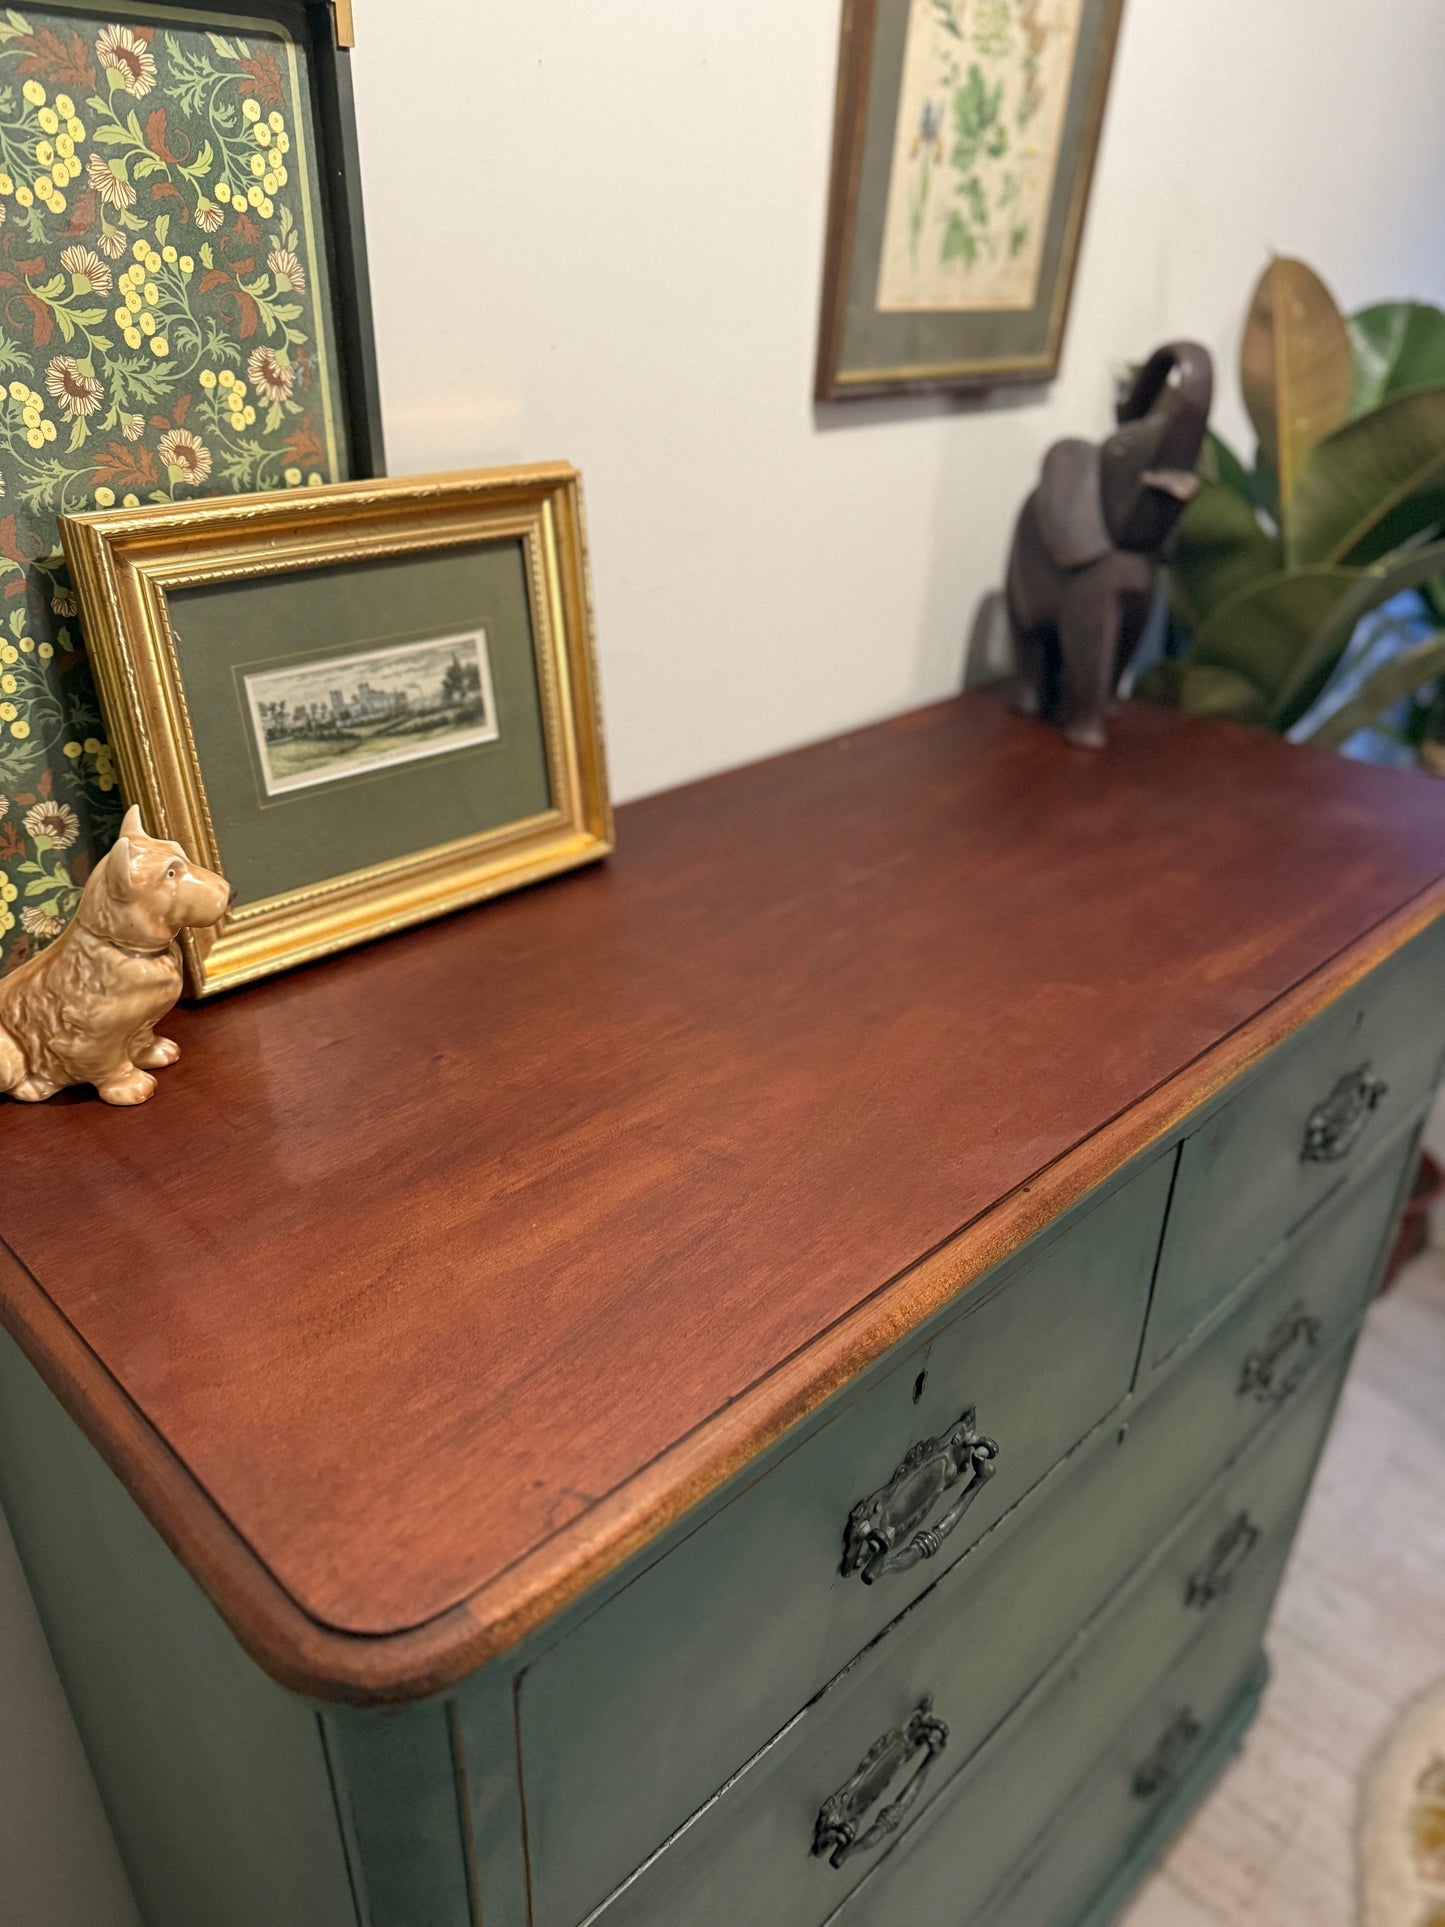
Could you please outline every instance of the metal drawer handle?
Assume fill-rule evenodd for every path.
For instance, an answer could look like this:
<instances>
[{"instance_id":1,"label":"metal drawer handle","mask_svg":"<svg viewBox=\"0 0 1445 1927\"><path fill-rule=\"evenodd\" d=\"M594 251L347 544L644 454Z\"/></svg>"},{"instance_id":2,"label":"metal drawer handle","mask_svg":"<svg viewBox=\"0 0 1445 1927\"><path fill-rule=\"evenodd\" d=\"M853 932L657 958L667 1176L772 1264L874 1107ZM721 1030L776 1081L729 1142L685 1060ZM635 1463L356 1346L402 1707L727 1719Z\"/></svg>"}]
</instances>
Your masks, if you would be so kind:
<instances>
[{"instance_id":1,"label":"metal drawer handle","mask_svg":"<svg viewBox=\"0 0 1445 1927\"><path fill-rule=\"evenodd\" d=\"M1250 1520L1247 1512L1242 1510L1216 1541L1207 1560L1190 1578L1186 1593L1186 1606L1206 1608L1229 1591L1239 1571L1261 1537L1261 1529Z\"/></svg>"},{"instance_id":2,"label":"metal drawer handle","mask_svg":"<svg viewBox=\"0 0 1445 1927\"><path fill-rule=\"evenodd\" d=\"M926 1777L948 1742L947 1724L932 1715L932 1697L925 1697L904 1723L876 1741L847 1782L825 1801L817 1817L812 1852L816 1857L826 1855L834 1868L840 1868L852 1853L870 1851L895 1833L922 1791ZM866 1813L887 1790L891 1782L914 1755L923 1754L895 1800L881 1808L870 1825L860 1834L858 1829Z\"/></svg>"},{"instance_id":3,"label":"metal drawer handle","mask_svg":"<svg viewBox=\"0 0 1445 1927\"><path fill-rule=\"evenodd\" d=\"M1162 1737L1150 1758L1136 1770L1131 1784L1135 1798L1150 1800L1174 1780L1183 1759L1203 1731L1201 1724L1189 1709L1182 1710Z\"/></svg>"},{"instance_id":4,"label":"metal drawer handle","mask_svg":"<svg viewBox=\"0 0 1445 1927\"><path fill-rule=\"evenodd\" d=\"M1298 1301L1280 1319L1261 1346L1249 1354L1243 1365L1237 1389L1237 1396L1253 1396L1257 1402L1280 1406L1297 1389L1309 1370L1322 1332L1322 1320L1308 1311L1303 1301ZM1298 1346L1293 1362L1287 1362Z\"/></svg>"},{"instance_id":5,"label":"metal drawer handle","mask_svg":"<svg viewBox=\"0 0 1445 1927\"><path fill-rule=\"evenodd\" d=\"M1311 1112L1307 1121L1301 1157L1305 1162L1332 1162L1344 1158L1357 1142L1372 1114L1388 1091L1388 1082L1372 1074L1367 1063L1340 1078L1327 1098Z\"/></svg>"},{"instance_id":6,"label":"metal drawer handle","mask_svg":"<svg viewBox=\"0 0 1445 1927\"><path fill-rule=\"evenodd\" d=\"M948 1434L914 1443L887 1484L852 1508L846 1527L842 1574L860 1573L866 1585L888 1574L905 1571L936 1554L995 1471L999 1452L997 1442L976 1432L974 1408L968 1408ZM950 1509L932 1526L920 1528L922 1520L943 1494L965 1480L965 1485Z\"/></svg>"}]
</instances>

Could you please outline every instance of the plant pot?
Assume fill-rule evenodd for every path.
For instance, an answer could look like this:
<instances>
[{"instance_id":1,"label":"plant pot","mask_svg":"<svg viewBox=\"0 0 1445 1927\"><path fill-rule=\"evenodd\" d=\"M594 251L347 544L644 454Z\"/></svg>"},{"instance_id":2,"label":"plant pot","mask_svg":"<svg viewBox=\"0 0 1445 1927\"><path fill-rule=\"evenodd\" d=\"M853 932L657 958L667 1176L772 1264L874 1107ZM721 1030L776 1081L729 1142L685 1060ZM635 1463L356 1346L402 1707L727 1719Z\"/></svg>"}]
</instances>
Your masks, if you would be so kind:
<instances>
[{"instance_id":1,"label":"plant pot","mask_svg":"<svg viewBox=\"0 0 1445 1927\"><path fill-rule=\"evenodd\" d=\"M1429 1232L1429 1212L1445 1195L1445 1171L1427 1151L1422 1153L1380 1285L1381 1294L1390 1288L1402 1267L1426 1248Z\"/></svg>"}]
</instances>

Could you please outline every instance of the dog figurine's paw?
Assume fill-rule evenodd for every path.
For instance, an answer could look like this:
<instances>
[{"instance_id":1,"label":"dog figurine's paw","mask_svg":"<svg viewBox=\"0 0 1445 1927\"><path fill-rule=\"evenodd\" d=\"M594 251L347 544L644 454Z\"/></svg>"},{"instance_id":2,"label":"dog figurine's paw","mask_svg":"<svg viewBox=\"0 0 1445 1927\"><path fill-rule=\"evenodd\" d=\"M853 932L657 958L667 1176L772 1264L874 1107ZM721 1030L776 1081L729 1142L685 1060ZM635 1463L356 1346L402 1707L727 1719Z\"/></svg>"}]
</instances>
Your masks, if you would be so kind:
<instances>
[{"instance_id":1,"label":"dog figurine's paw","mask_svg":"<svg viewBox=\"0 0 1445 1927\"><path fill-rule=\"evenodd\" d=\"M98 1093L105 1102L117 1106L139 1104L148 1100L157 1088L156 1079L143 1069L132 1069L98 1086Z\"/></svg>"},{"instance_id":2,"label":"dog figurine's paw","mask_svg":"<svg viewBox=\"0 0 1445 1927\"><path fill-rule=\"evenodd\" d=\"M177 1062L181 1054L180 1046L173 1040L167 1037L156 1037L134 1052L133 1060L136 1065L147 1070L154 1070L168 1067Z\"/></svg>"},{"instance_id":3,"label":"dog figurine's paw","mask_svg":"<svg viewBox=\"0 0 1445 1927\"><path fill-rule=\"evenodd\" d=\"M24 1079L12 1089L10 1094L18 1100L26 1102L39 1102L51 1097L59 1087L57 1084L41 1077L31 1076Z\"/></svg>"}]
</instances>

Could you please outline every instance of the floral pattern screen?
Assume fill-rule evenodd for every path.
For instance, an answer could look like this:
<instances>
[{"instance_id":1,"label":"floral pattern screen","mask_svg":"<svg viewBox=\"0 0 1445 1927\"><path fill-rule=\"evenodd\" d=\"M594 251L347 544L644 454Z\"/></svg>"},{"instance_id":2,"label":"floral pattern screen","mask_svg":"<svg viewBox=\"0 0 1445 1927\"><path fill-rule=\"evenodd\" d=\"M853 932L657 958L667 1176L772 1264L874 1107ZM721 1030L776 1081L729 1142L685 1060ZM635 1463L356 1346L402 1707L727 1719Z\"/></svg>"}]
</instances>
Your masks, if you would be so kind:
<instances>
[{"instance_id":1,"label":"floral pattern screen","mask_svg":"<svg viewBox=\"0 0 1445 1927\"><path fill-rule=\"evenodd\" d=\"M877 306L880 311L1029 310L1036 304L1046 235L1085 0L911 0L880 263Z\"/></svg>"},{"instance_id":2,"label":"floral pattern screen","mask_svg":"<svg viewBox=\"0 0 1445 1927\"><path fill-rule=\"evenodd\" d=\"M58 7L0 13L0 970L12 968L62 930L88 873L119 827L116 779L58 537L58 514L340 479L345 474L313 154L304 55L278 27L199 12L167 15L167 25Z\"/></svg>"}]
</instances>

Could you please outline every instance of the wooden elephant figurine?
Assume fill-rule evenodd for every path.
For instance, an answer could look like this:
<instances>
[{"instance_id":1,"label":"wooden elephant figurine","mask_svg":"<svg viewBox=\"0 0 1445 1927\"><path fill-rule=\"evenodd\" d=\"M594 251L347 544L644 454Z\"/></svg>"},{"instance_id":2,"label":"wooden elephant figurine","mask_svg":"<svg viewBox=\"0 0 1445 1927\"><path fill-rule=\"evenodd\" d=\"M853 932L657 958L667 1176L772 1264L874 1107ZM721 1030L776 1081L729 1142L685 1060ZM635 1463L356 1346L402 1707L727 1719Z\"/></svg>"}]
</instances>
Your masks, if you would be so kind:
<instances>
[{"instance_id":1,"label":"wooden elephant figurine","mask_svg":"<svg viewBox=\"0 0 1445 1927\"><path fill-rule=\"evenodd\" d=\"M1213 387L1212 359L1204 346L1182 340L1163 345L1149 357L1117 410L1118 428L1102 446L1079 439L1059 440L1046 453L1039 481L1020 512L1007 568L1006 599L1018 670L1013 706L1060 724L1070 742L1087 747L1103 747L1108 709L1147 620L1153 599L1158 554L1200 483L1194 471L1206 432Z\"/></svg>"}]
</instances>

